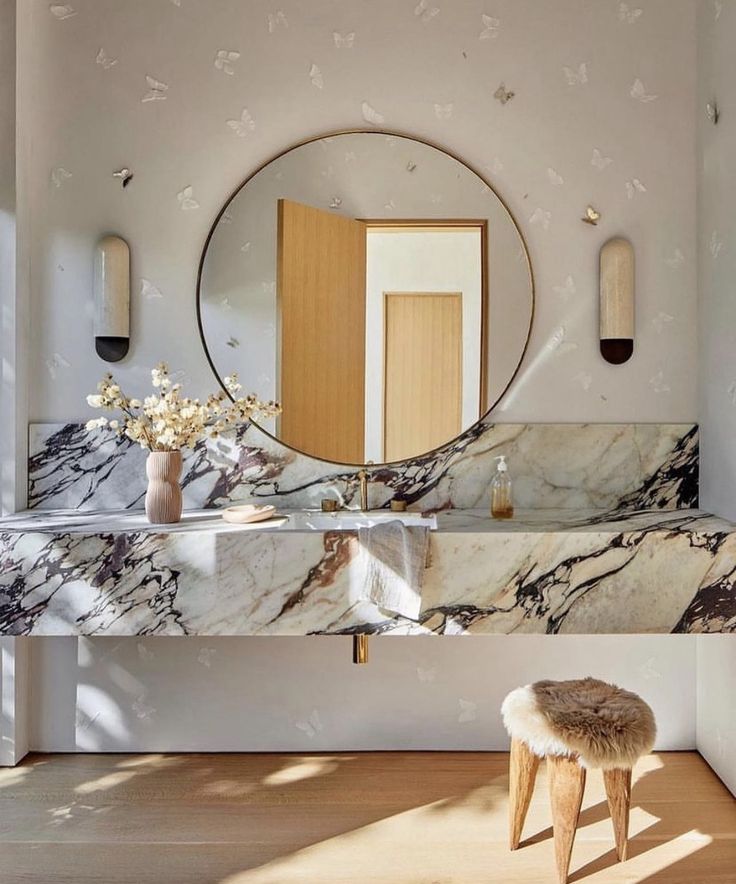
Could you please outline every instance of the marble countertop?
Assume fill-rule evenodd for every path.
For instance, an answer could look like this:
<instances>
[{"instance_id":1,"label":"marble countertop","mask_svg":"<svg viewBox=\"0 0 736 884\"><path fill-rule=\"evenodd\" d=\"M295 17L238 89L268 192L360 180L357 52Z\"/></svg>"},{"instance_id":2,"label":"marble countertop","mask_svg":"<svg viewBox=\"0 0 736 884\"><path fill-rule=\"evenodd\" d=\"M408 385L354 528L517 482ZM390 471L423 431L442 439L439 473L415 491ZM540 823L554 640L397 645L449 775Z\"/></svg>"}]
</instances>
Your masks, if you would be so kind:
<instances>
[{"instance_id":1,"label":"marble countertop","mask_svg":"<svg viewBox=\"0 0 736 884\"><path fill-rule=\"evenodd\" d=\"M328 531L281 526L237 526L225 523L217 510L189 510L178 525L150 526L143 512L28 511L0 520L0 635L332 635L358 633L402 635L681 633L736 632L736 525L696 509L603 512L599 510L521 510L513 521L495 521L483 510L451 510L438 513L438 529L430 534L428 559L421 578L419 615L409 619L367 600L365 588L374 558L355 531Z\"/></svg>"},{"instance_id":2,"label":"marble countertop","mask_svg":"<svg viewBox=\"0 0 736 884\"><path fill-rule=\"evenodd\" d=\"M512 534L522 533L539 534L566 532L584 533L589 532L618 534L622 532L663 530L705 533L736 533L735 524L697 509L663 510L648 510L620 513L595 510L544 509L518 511L512 520L495 520L484 510L448 510L437 513L437 533ZM143 512L138 510L101 511L53 510L48 511L28 510L0 519L0 534L29 533L87 535L125 534L183 534L203 532L221 534L256 533L325 533L292 523L288 516L295 511L283 510L278 514L287 519L244 526L230 524L222 519L220 510L201 509L184 511L181 522L170 525L151 525Z\"/></svg>"}]
</instances>

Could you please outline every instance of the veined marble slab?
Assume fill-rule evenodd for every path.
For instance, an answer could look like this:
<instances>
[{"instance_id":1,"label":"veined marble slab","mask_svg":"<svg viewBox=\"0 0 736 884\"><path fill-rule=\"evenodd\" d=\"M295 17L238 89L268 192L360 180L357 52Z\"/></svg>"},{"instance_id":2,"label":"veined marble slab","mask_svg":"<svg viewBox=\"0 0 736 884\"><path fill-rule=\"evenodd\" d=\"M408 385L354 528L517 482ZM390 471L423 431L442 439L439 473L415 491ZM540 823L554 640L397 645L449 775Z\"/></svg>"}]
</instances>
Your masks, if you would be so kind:
<instances>
[{"instance_id":1,"label":"veined marble slab","mask_svg":"<svg viewBox=\"0 0 736 884\"><path fill-rule=\"evenodd\" d=\"M435 634L736 632L736 526L696 510L611 514L592 512L523 513L512 522L496 522L483 513L454 511L440 514L438 530L430 535L430 561L424 575L420 616L415 620L389 615L361 598L361 549L356 532L322 532L283 528L255 531L224 523L210 512L188 513L181 526L148 526L140 513L25 513L0 522L0 635L292 635L357 633Z\"/></svg>"},{"instance_id":2,"label":"veined marble slab","mask_svg":"<svg viewBox=\"0 0 736 884\"><path fill-rule=\"evenodd\" d=\"M551 508L621 510L694 508L698 505L698 430L691 424L539 424L512 425L481 423L440 451L396 465L373 468L370 489L372 507L384 506L393 497L403 497L417 508L429 510L486 508L497 455L506 454L510 463L516 506L525 510ZM204 508L251 500L292 508L317 507L325 496L339 496L345 505L358 505L357 470L308 458L282 446L252 426L185 454L182 484L186 507ZM30 427L29 507L36 509L72 509L111 510L141 508L145 492L144 451L103 431L88 434L81 423L35 424Z\"/></svg>"}]
</instances>

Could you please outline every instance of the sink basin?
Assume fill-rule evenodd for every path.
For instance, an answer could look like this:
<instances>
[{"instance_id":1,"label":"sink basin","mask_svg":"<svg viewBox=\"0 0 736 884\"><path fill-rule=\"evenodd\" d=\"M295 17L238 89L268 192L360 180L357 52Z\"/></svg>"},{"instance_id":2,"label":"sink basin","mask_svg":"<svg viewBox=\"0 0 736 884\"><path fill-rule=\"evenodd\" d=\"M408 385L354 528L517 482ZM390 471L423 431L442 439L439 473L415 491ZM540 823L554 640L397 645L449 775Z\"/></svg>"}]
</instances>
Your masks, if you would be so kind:
<instances>
[{"instance_id":1,"label":"sink basin","mask_svg":"<svg viewBox=\"0 0 736 884\"><path fill-rule=\"evenodd\" d=\"M288 520L283 527L287 530L348 531L371 527L393 521L399 521L408 526L420 526L433 530L437 530L437 520L434 514L426 516L415 512L401 512L379 511L372 512L342 511L331 513L327 513L320 511L306 511L292 513L288 516Z\"/></svg>"}]
</instances>

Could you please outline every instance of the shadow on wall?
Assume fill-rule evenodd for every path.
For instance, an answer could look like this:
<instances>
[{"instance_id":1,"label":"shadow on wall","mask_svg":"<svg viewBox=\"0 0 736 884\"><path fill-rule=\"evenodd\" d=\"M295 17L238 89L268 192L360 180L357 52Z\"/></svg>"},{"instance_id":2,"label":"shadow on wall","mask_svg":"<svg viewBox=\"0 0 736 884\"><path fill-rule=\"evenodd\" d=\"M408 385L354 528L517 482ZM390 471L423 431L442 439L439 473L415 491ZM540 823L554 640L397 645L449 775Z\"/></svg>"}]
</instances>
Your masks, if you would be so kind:
<instances>
[{"instance_id":1,"label":"shadow on wall","mask_svg":"<svg viewBox=\"0 0 736 884\"><path fill-rule=\"evenodd\" d=\"M35 882L93 880L135 881L139 884L285 884L289 882L483 882L553 880L552 829L543 827L549 818L543 769L526 827L534 833L512 854L507 846L508 755L492 753L372 753L349 755L31 756L18 768L0 771L0 817L3 845L3 882ZM643 759L633 788L630 859L619 867L612 847L613 837L599 776L591 775L573 856L571 880L686 883L729 880L736 863L736 804L702 761L691 755L670 754Z\"/></svg>"}]
</instances>

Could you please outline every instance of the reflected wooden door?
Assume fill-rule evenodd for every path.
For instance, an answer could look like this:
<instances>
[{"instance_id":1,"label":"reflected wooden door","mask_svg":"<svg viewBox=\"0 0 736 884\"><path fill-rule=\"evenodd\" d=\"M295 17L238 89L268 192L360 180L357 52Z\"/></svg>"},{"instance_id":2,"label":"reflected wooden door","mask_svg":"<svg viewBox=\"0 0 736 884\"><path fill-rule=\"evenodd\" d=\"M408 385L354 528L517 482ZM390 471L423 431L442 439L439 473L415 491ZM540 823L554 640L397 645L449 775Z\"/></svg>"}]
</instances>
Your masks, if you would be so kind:
<instances>
[{"instance_id":1,"label":"reflected wooden door","mask_svg":"<svg viewBox=\"0 0 736 884\"><path fill-rule=\"evenodd\" d=\"M365 378L366 227L362 222L287 200L278 200L278 336L279 396L283 409L279 425L279 437L286 443L323 459L361 464L364 458Z\"/></svg>"},{"instance_id":2,"label":"reflected wooden door","mask_svg":"<svg viewBox=\"0 0 736 884\"><path fill-rule=\"evenodd\" d=\"M462 295L458 293L385 293L384 435L384 458L388 461L403 459L431 450L460 434L462 409Z\"/></svg>"}]
</instances>

